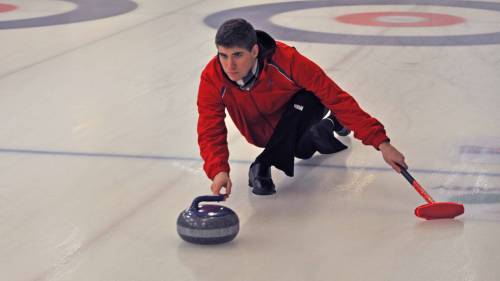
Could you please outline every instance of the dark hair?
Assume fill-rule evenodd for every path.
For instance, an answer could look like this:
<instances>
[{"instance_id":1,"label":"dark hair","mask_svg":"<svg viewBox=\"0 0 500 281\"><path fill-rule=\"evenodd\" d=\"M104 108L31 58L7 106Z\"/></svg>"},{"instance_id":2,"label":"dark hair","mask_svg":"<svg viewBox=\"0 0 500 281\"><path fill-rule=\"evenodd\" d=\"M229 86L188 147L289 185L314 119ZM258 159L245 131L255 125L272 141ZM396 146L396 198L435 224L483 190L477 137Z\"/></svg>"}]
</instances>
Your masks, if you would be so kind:
<instances>
[{"instance_id":1,"label":"dark hair","mask_svg":"<svg viewBox=\"0 0 500 281\"><path fill-rule=\"evenodd\" d=\"M236 18L225 21L219 28L216 34L215 41L216 45L225 47L229 48L234 47L246 48L249 52L256 43L257 45L257 37L256 32L252 25L244 19L240 18Z\"/></svg>"}]
</instances>

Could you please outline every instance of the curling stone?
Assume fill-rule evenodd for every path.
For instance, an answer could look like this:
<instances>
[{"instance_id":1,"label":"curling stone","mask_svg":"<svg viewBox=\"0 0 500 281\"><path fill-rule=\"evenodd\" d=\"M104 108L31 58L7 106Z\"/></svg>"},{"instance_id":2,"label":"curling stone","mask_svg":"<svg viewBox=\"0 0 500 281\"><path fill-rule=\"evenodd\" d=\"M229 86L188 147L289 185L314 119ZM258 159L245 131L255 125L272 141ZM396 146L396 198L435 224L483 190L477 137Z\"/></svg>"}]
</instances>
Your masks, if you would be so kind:
<instances>
[{"instance_id":1,"label":"curling stone","mask_svg":"<svg viewBox=\"0 0 500 281\"><path fill-rule=\"evenodd\" d=\"M182 239L189 242L197 244L217 244L227 242L233 240L239 231L239 220L235 212L229 208L221 205L204 204L200 206L200 202L219 202L225 199L224 195L208 195L195 198L189 208L180 213L177 220L177 232Z\"/></svg>"}]
</instances>

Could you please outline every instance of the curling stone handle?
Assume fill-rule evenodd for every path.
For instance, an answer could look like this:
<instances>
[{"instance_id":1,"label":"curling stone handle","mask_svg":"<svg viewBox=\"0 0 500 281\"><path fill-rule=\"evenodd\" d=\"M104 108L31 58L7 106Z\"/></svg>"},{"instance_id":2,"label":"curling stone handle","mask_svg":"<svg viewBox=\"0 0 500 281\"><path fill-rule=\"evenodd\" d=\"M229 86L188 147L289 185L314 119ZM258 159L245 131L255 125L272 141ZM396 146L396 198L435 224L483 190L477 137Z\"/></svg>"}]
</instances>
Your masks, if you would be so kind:
<instances>
[{"instance_id":1,"label":"curling stone handle","mask_svg":"<svg viewBox=\"0 0 500 281\"><path fill-rule=\"evenodd\" d=\"M200 196L195 198L192 203L190 209L194 210L198 210L199 208L199 203L204 202L217 202L224 201L225 199L225 195L203 195L205 196Z\"/></svg>"}]
</instances>

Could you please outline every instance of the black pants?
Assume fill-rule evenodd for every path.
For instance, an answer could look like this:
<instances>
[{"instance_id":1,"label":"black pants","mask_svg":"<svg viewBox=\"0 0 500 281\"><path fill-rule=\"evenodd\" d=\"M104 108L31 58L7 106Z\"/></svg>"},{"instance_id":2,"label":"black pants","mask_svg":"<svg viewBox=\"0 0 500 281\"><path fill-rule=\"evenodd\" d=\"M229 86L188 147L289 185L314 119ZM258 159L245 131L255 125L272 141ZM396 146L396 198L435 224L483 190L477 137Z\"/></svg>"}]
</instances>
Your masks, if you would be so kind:
<instances>
[{"instance_id":1,"label":"black pants","mask_svg":"<svg viewBox=\"0 0 500 281\"><path fill-rule=\"evenodd\" d=\"M313 93L303 90L299 90L294 96L287 105L286 109L277 125L273 134L262 153L257 157L256 161L275 167L283 171L287 176L294 176L294 157L304 159L308 159L316 152L310 128L323 119L328 110ZM339 151L346 148L339 141Z\"/></svg>"}]
</instances>

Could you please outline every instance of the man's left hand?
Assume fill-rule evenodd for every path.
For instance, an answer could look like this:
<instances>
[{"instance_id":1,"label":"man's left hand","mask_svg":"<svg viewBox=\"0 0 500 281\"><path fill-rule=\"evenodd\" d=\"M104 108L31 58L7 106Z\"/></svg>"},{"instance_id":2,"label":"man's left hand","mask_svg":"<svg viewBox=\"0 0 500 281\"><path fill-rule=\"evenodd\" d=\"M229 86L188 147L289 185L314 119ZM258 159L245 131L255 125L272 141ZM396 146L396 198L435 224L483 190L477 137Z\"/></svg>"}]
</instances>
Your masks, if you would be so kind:
<instances>
[{"instance_id":1,"label":"man's left hand","mask_svg":"<svg viewBox=\"0 0 500 281\"><path fill-rule=\"evenodd\" d=\"M399 173L401 172L401 170L400 166L404 167L406 170L408 167L404 160L405 158L403 154L401 153L394 147L388 142L383 142L385 143L380 144L379 149L381 152L384 159L393 169Z\"/></svg>"}]
</instances>

